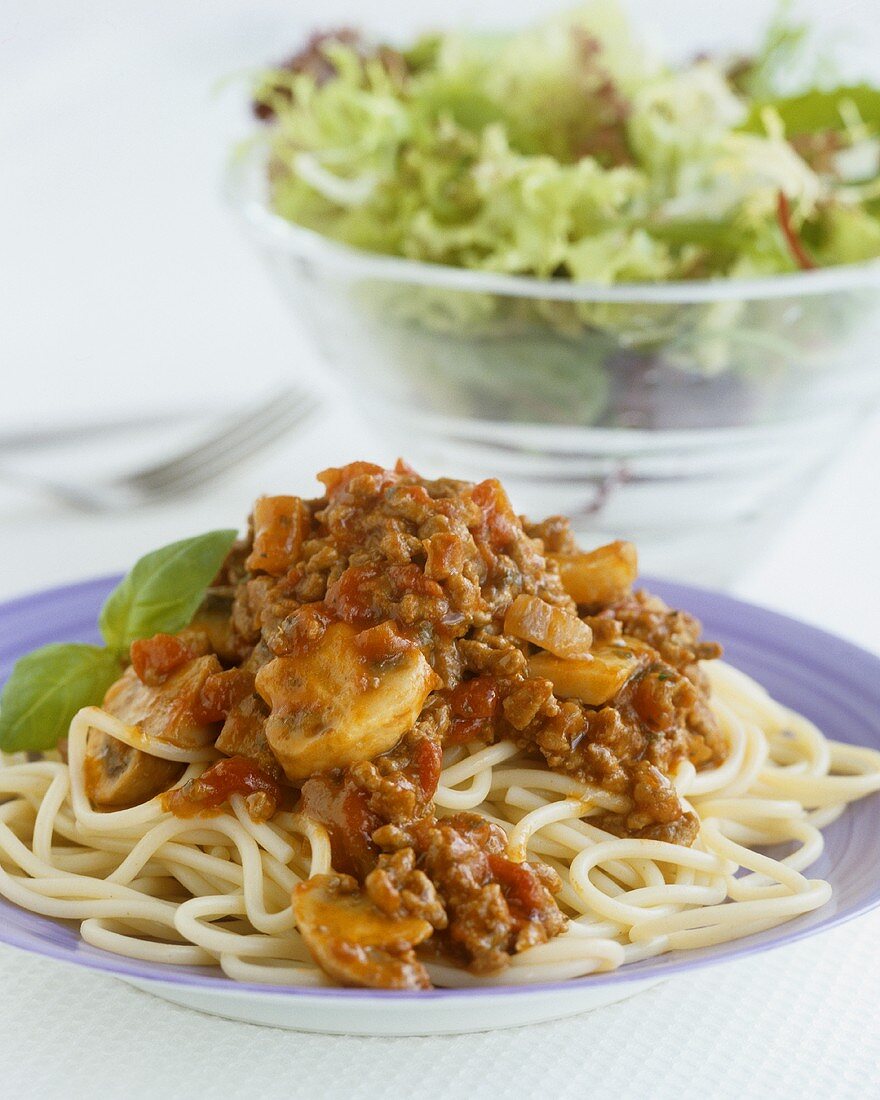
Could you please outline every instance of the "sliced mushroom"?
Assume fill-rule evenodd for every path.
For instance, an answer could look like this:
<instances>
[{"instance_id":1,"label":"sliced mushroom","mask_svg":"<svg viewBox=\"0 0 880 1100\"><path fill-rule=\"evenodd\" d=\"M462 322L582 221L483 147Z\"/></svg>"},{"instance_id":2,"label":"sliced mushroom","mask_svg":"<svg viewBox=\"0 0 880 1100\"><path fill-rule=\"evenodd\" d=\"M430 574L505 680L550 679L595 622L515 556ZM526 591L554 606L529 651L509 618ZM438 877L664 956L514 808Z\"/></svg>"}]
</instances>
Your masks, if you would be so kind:
<instances>
[{"instance_id":1,"label":"sliced mushroom","mask_svg":"<svg viewBox=\"0 0 880 1100\"><path fill-rule=\"evenodd\" d=\"M88 733L84 768L86 792L92 803L100 808L115 809L138 805L171 787L179 778L185 765L151 756L93 727Z\"/></svg>"},{"instance_id":2,"label":"sliced mushroom","mask_svg":"<svg viewBox=\"0 0 880 1100\"><path fill-rule=\"evenodd\" d=\"M354 643L357 631L346 623L336 622L329 625L320 640L303 654L276 658L260 669L255 680L258 693L268 702L271 712L264 729L268 742L290 780L300 780L321 772L372 758L390 750L415 723L430 692L441 684L419 649L408 650L392 660L377 664L366 659Z\"/></svg>"},{"instance_id":3,"label":"sliced mushroom","mask_svg":"<svg viewBox=\"0 0 880 1100\"><path fill-rule=\"evenodd\" d=\"M631 638L624 638L613 643L594 647L591 660L565 659L545 653L537 653L529 659L529 672L532 677L548 680L553 684L554 693L561 698L575 698L591 706L601 706L613 699L630 678L649 658L650 650L645 644Z\"/></svg>"},{"instance_id":4,"label":"sliced mushroom","mask_svg":"<svg viewBox=\"0 0 880 1100\"><path fill-rule=\"evenodd\" d=\"M219 655L221 660L236 664L239 656L233 636L232 625L232 616L233 596L227 592L209 591L195 615L189 627L180 633L187 638L192 632L202 632L207 638L211 650Z\"/></svg>"},{"instance_id":5,"label":"sliced mushroom","mask_svg":"<svg viewBox=\"0 0 880 1100\"><path fill-rule=\"evenodd\" d=\"M215 743L217 749L228 756L242 756L253 761L276 780L281 778L282 771L265 735L265 727L268 711L261 698L250 694L232 708Z\"/></svg>"},{"instance_id":6,"label":"sliced mushroom","mask_svg":"<svg viewBox=\"0 0 880 1100\"><path fill-rule=\"evenodd\" d=\"M198 748L214 742L217 726L205 723L201 713L201 691L207 676L223 671L216 656L208 655L190 660L158 686L149 686L141 682L131 667L109 688L103 703L104 709L128 725L138 726L145 737L161 740L184 749Z\"/></svg>"},{"instance_id":7,"label":"sliced mushroom","mask_svg":"<svg viewBox=\"0 0 880 1100\"><path fill-rule=\"evenodd\" d=\"M361 893L355 879L344 875L319 875L295 886L292 896L292 906L298 928L315 960L327 974L344 985L394 989L428 989L431 984L425 968L415 957L413 947L431 936L433 928L427 921L411 916L387 916Z\"/></svg>"},{"instance_id":8,"label":"sliced mushroom","mask_svg":"<svg viewBox=\"0 0 880 1100\"><path fill-rule=\"evenodd\" d=\"M199 713L201 689L207 676L222 670L216 656L211 655L191 660L157 686L144 685L131 667L108 689L102 708L129 726L135 726L146 737L185 749L199 748L211 743L216 735L216 726L205 724ZM183 767L180 763L164 760L132 747L97 729L91 729L87 737L85 768L86 790L93 803L99 807L114 808L139 804L170 787L182 773Z\"/></svg>"}]
</instances>

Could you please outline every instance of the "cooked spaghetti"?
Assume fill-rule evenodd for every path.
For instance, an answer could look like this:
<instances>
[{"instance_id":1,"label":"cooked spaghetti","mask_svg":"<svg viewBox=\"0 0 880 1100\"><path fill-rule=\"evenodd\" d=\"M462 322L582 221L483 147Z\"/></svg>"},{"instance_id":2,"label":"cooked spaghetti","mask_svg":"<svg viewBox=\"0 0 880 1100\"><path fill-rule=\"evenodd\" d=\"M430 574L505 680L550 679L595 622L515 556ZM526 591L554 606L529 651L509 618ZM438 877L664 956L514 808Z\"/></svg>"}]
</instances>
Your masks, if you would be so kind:
<instances>
[{"instance_id":1,"label":"cooked spaghetti","mask_svg":"<svg viewBox=\"0 0 880 1100\"><path fill-rule=\"evenodd\" d=\"M0 895L38 914L79 921L84 940L110 952L168 964L218 966L232 979L290 985L337 983L395 989L544 981L582 976L659 953L719 943L770 928L825 904L832 887L805 874L823 850L822 829L853 800L880 789L880 752L828 741L809 721L774 702L755 682L720 661L692 618L633 588L636 555L626 543L582 553L561 519L530 526L514 515L498 482L425 481L401 464L393 471L357 463L321 474L327 493L317 501L280 496L258 500L247 538L234 546L189 627L133 641L128 665L100 703L79 709L59 750L32 760L9 756L0 772Z\"/></svg>"}]
</instances>

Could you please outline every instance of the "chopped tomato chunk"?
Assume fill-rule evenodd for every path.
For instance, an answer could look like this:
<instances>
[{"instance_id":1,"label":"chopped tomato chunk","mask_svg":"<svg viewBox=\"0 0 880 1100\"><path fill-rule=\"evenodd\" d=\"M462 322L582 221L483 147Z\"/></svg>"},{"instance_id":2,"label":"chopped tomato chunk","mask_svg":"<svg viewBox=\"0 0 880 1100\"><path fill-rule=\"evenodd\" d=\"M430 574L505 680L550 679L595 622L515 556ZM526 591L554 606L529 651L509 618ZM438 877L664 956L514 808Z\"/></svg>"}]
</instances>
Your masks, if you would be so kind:
<instances>
[{"instance_id":1,"label":"chopped tomato chunk","mask_svg":"<svg viewBox=\"0 0 880 1100\"><path fill-rule=\"evenodd\" d=\"M412 762L417 775L423 798L428 801L433 797L437 789L442 768L442 748L438 743L428 738L419 741L413 753Z\"/></svg>"},{"instance_id":2,"label":"chopped tomato chunk","mask_svg":"<svg viewBox=\"0 0 880 1100\"><path fill-rule=\"evenodd\" d=\"M531 867L524 863L516 863L503 856L489 853L487 859L492 875L500 885L510 908L520 919L529 920L533 913L539 913L546 905L546 890Z\"/></svg>"},{"instance_id":3,"label":"chopped tomato chunk","mask_svg":"<svg viewBox=\"0 0 880 1100\"><path fill-rule=\"evenodd\" d=\"M224 720L241 701L253 692L254 675L241 669L231 669L209 675L202 686L199 701L201 712L200 717L206 724Z\"/></svg>"},{"instance_id":4,"label":"chopped tomato chunk","mask_svg":"<svg viewBox=\"0 0 880 1100\"><path fill-rule=\"evenodd\" d=\"M150 638L135 640L130 647L130 659L137 677L143 684L153 687L162 684L169 675L196 655L182 638L172 635L160 633Z\"/></svg>"},{"instance_id":5,"label":"chopped tomato chunk","mask_svg":"<svg viewBox=\"0 0 880 1100\"><path fill-rule=\"evenodd\" d=\"M328 608L338 616L342 621L364 626L378 622L384 615L381 609L376 606L375 591L383 582L383 568L373 565L349 567L337 580L328 587L325 602Z\"/></svg>"},{"instance_id":6,"label":"chopped tomato chunk","mask_svg":"<svg viewBox=\"0 0 880 1100\"><path fill-rule=\"evenodd\" d=\"M497 714L500 704L497 680L491 676L476 676L469 680L463 681L450 693L450 704L454 716L462 718L490 718Z\"/></svg>"},{"instance_id":7,"label":"chopped tomato chunk","mask_svg":"<svg viewBox=\"0 0 880 1100\"><path fill-rule=\"evenodd\" d=\"M415 470L413 466L401 457L398 457L395 463L394 470L395 474L418 477L417 471Z\"/></svg>"},{"instance_id":8,"label":"chopped tomato chunk","mask_svg":"<svg viewBox=\"0 0 880 1100\"><path fill-rule=\"evenodd\" d=\"M477 484L472 491L472 499L483 510L486 539L490 548L496 552L511 544L516 539L518 524L517 517L503 488L497 479L491 478Z\"/></svg>"},{"instance_id":9,"label":"chopped tomato chunk","mask_svg":"<svg viewBox=\"0 0 880 1100\"><path fill-rule=\"evenodd\" d=\"M352 480L363 475L369 475L373 476L379 488L385 485L393 484L398 475L375 464L364 461L354 461L342 467L331 467L319 473L316 478L325 485L329 497L340 491L344 491Z\"/></svg>"},{"instance_id":10,"label":"chopped tomato chunk","mask_svg":"<svg viewBox=\"0 0 880 1100\"><path fill-rule=\"evenodd\" d=\"M369 809L368 795L349 780L338 781L327 775L316 775L306 781L302 789L301 812L327 828L331 844L334 869L361 877L374 865L379 850L372 840L372 834L383 822Z\"/></svg>"},{"instance_id":11,"label":"chopped tomato chunk","mask_svg":"<svg viewBox=\"0 0 880 1100\"><path fill-rule=\"evenodd\" d=\"M501 704L501 699L498 682L493 676L481 675L460 683L448 694L452 713L451 727L446 737L447 744L459 744L474 740L484 739L492 729L492 722L499 712Z\"/></svg>"},{"instance_id":12,"label":"chopped tomato chunk","mask_svg":"<svg viewBox=\"0 0 880 1100\"><path fill-rule=\"evenodd\" d=\"M252 798L248 806L258 808L259 812L253 815L265 820L272 816L282 799L282 787L251 760L241 757L230 757L219 761L206 770L201 776L191 780L182 787L166 792L162 800L164 809L179 817L189 817L215 812L235 794L264 797Z\"/></svg>"},{"instance_id":13,"label":"chopped tomato chunk","mask_svg":"<svg viewBox=\"0 0 880 1100\"><path fill-rule=\"evenodd\" d=\"M325 603L342 621L365 627L387 620L389 605L400 602L407 595L428 598L433 601L431 618L442 619L448 610L442 587L435 581L425 576L421 568L414 564L369 565L351 566L327 589Z\"/></svg>"}]
</instances>

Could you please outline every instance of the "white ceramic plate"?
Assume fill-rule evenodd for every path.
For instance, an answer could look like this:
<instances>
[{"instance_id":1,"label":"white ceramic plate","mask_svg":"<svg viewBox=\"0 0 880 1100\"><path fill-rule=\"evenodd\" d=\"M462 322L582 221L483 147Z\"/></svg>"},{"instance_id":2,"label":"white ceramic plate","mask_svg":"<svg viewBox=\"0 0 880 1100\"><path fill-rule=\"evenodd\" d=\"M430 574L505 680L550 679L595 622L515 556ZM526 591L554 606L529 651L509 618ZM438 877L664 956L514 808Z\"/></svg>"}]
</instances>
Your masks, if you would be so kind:
<instances>
[{"instance_id":1,"label":"white ceramic plate","mask_svg":"<svg viewBox=\"0 0 880 1100\"><path fill-rule=\"evenodd\" d=\"M856 802L825 831L826 849L812 870L832 883L835 895L827 905L778 928L731 943L643 960L615 971L559 983L530 986L499 986L414 993L330 988L296 988L237 983L208 968L175 967L115 956L83 943L76 925L37 916L0 899L0 941L74 964L106 972L166 1000L207 1013L251 1023L309 1031L371 1035L421 1035L479 1031L545 1021L584 1012L633 995L673 975L765 950L831 927L880 904L880 795ZM830 737L880 749L880 660L840 639L771 612L711 592L649 580L645 582L673 606L686 607L703 621L707 635L724 643L726 659L764 684L776 698L812 718ZM43 643L60 640L97 641L95 625L99 606L117 578L105 578L24 598L0 607L0 678L5 678L16 657Z\"/></svg>"}]
</instances>

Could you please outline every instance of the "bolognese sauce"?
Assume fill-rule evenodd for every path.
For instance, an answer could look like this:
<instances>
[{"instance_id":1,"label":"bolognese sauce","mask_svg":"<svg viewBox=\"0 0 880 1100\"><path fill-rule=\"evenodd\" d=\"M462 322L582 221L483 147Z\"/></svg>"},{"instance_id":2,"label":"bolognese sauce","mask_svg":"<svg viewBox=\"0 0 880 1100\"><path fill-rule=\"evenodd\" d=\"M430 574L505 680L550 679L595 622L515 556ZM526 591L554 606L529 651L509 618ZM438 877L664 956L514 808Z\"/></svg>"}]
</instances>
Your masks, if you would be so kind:
<instances>
[{"instance_id":1,"label":"bolognese sauce","mask_svg":"<svg viewBox=\"0 0 880 1100\"><path fill-rule=\"evenodd\" d=\"M561 884L553 868L514 857L503 828L474 813L441 814L433 803L445 760L470 747L511 741L526 759L617 796L618 810L590 819L611 833L691 844L699 825L677 797L673 779L683 760L704 768L723 761L726 747L711 712L700 662L720 655L719 646L701 640L698 622L634 587L636 554L626 542L583 553L562 518L532 525L517 516L498 481L425 480L401 462L392 470L357 461L318 475L326 490L318 500L273 496L257 501L247 537L235 546L192 625L178 636L160 635L134 644L127 693L145 711L158 699L193 744L211 744L223 757L192 781L164 795L163 807L177 815L210 814L236 794L256 820L267 821L283 806L324 826L330 839L333 872L296 886L292 902L297 924L316 960L336 980L352 984L414 989L430 984L423 960L434 951L481 975L501 970L516 953L557 936L567 922L555 899ZM148 797L152 774L133 747L126 754L127 788ZM100 805L101 776L91 783L92 799ZM92 771L107 762L96 754Z\"/></svg>"}]
</instances>

